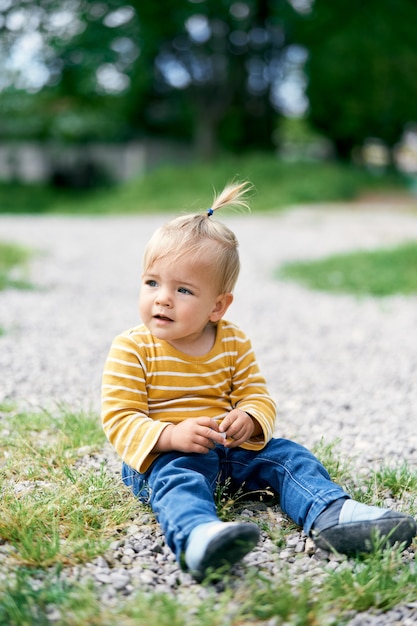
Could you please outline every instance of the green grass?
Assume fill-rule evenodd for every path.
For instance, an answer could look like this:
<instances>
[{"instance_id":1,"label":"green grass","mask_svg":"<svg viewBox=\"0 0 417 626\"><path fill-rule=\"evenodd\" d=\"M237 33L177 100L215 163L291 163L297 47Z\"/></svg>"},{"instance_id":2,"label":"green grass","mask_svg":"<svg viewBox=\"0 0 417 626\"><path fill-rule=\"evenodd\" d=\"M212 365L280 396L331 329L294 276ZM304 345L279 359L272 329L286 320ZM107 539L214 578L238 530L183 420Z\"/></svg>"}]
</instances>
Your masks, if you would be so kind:
<instances>
[{"instance_id":1,"label":"green grass","mask_svg":"<svg viewBox=\"0 0 417 626\"><path fill-rule=\"evenodd\" d=\"M258 153L237 157L223 157L210 164L194 162L187 165L170 165L162 166L145 175L120 185L86 192L57 190L42 186L21 186L13 184L0 184L0 213L63 213L86 214L127 213L144 214L162 212L180 212L184 210L201 210L211 205L213 187L219 192L227 182L236 178L250 180L255 188L252 205L253 212L276 210L302 203L350 200L363 191L371 189L379 190L406 189L405 183L399 175L387 175L377 178L365 170L349 165L333 162L301 162L291 163L280 160L271 153Z\"/></svg>"},{"instance_id":2,"label":"green grass","mask_svg":"<svg viewBox=\"0 0 417 626\"><path fill-rule=\"evenodd\" d=\"M277 562L273 574L264 566L247 567L239 574L226 574L221 585L196 586L187 589L187 596L176 593L156 593L139 587L128 597L122 591L115 596L116 602L109 604L101 602L98 588L84 579L63 577L66 569L86 565L98 555L103 555L110 541L119 540L131 522L149 524L149 509L138 504L105 465L96 462L95 470L89 461L99 458L105 441L97 415L74 411L64 406L52 411L24 412L11 405L0 405L0 538L2 562L0 570L0 624L11 626L115 626L147 626L154 623L163 626L241 626L245 624L286 626L344 625L359 611L385 612L399 604L414 600L417 581L417 557L411 551L406 558L400 549L382 550L377 541L373 552L366 557L332 562L318 562L301 553L291 565L280 557L280 550L286 548L286 541L297 529L292 522L276 524L276 508L261 507L256 518L276 548L270 557ZM354 469L353 461L345 458L337 451L338 441L330 443L323 440L314 451L328 467L333 478L358 489L364 501L374 503L393 497L401 510L416 514L417 472L404 463L397 467L383 467L361 478ZM252 505L243 502L242 493L231 494L220 490L217 495L219 511L229 518L245 514L243 508ZM256 493L256 505L262 504L263 493ZM299 567L302 576L293 576Z\"/></svg>"},{"instance_id":3,"label":"green grass","mask_svg":"<svg viewBox=\"0 0 417 626\"><path fill-rule=\"evenodd\" d=\"M84 202L88 201L89 194L85 192L66 191L39 184L26 184L0 182L0 213L17 214L38 214L54 212L56 208L66 204L75 206L77 201Z\"/></svg>"},{"instance_id":4,"label":"green grass","mask_svg":"<svg viewBox=\"0 0 417 626\"><path fill-rule=\"evenodd\" d=\"M376 546L374 552L369 555L365 561L357 560L352 568L344 567L328 578L326 585L325 594L330 606L338 607L340 611L345 612L349 611L362 612L371 609L385 611L394 608L396 604L414 601L417 581L417 572L415 568L404 567L399 550L388 550L382 551Z\"/></svg>"},{"instance_id":5,"label":"green grass","mask_svg":"<svg viewBox=\"0 0 417 626\"><path fill-rule=\"evenodd\" d=\"M72 564L85 562L102 553L109 538L118 528L123 527L131 515L135 504L131 499L124 499L120 492L120 486L103 466L95 472L86 472L80 461L85 454L93 454L103 447L104 437L96 416L80 414L60 409L56 416L43 412L28 415L8 410L0 425L0 479L2 494L0 509L0 537L14 548L16 562L22 565L36 567L48 567L60 564Z\"/></svg>"},{"instance_id":6,"label":"green grass","mask_svg":"<svg viewBox=\"0 0 417 626\"><path fill-rule=\"evenodd\" d=\"M403 294L408 295L417 293L417 242L411 242L392 248L339 254L322 259L311 261L301 261L286 263L277 270L277 277L297 281L312 289L336 293L348 293L360 296L368 295L378 297L390 296L396 294Z\"/></svg>"},{"instance_id":7,"label":"green grass","mask_svg":"<svg viewBox=\"0 0 417 626\"><path fill-rule=\"evenodd\" d=\"M331 480L339 484L349 491L354 487L354 483L352 481L352 476L354 476L353 459L348 459L339 452L337 450L340 444L340 440L338 439L330 442L325 440L322 438L319 443L312 447L312 452L326 468L331 478Z\"/></svg>"},{"instance_id":8,"label":"green grass","mask_svg":"<svg viewBox=\"0 0 417 626\"><path fill-rule=\"evenodd\" d=\"M410 494L417 494L417 472L411 472L407 463L403 463L393 466L383 466L371 474L367 481L367 485L368 491L373 491L374 497L378 494L382 497L390 496L397 499L401 499L405 497L410 497Z\"/></svg>"},{"instance_id":9,"label":"green grass","mask_svg":"<svg viewBox=\"0 0 417 626\"><path fill-rule=\"evenodd\" d=\"M30 289L33 287L27 277L29 272L28 267L28 261L33 256L33 252L19 245L0 241L0 291L8 288L25 289ZM5 330L0 326L0 336L4 334Z\"/></svg>"},{"instance_id":10,"label":"green grass","mask_svg":"<svg viewBox=\"0 0 417 626\"><path fill-rule=\"evenodd\" d=\"M0 290L11 287L16 288L29 288L30 284L26 278L27 272L27 263L32 255L32 252L21 246L7 242L0 241Z\"/></svg>"}]
</instances>

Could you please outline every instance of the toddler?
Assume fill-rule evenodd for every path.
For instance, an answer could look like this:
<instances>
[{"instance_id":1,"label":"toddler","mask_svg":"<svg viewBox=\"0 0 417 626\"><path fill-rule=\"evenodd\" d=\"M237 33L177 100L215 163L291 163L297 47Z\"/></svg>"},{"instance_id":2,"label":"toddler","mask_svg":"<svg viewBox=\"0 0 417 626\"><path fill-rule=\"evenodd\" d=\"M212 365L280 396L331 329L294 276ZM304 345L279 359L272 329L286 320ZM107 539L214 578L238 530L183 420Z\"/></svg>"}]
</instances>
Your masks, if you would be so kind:
<instances>
[{"instance_id":1,"label":"toddler","mask_svg":"<svg viewBox=\"0 0 417 626\"><path fill-rule=\"evenodd\" d=\"M211 571L236 563L258 543L259 525L247 522L223 522L218 518L214 497L217 485L228 483L232 490L258 491L270 488L279 496L281 509L312 538L319 547L350 555L371 550L374 536L379 535L389 546L399 542L408 547L416 533L416 522L412 517L382 508L365 505L351 499L341 487L333 482L325 468L306 448L292 441L275 437L275 406L259 368L249 339L236 325L223 319L232 301L239 270L238 243L233 231L213 218L213 213L226 206L246 206L247 183L230 184L214 200L212 207L205 212L174 218L155 232L145 250L140 302L142 324L123 333L114 339L106 362L102 387L102 422L106 435L123 461L122 478L139 500L150 504L179 563L201 582Z\"/></svg>"}]
</instances>

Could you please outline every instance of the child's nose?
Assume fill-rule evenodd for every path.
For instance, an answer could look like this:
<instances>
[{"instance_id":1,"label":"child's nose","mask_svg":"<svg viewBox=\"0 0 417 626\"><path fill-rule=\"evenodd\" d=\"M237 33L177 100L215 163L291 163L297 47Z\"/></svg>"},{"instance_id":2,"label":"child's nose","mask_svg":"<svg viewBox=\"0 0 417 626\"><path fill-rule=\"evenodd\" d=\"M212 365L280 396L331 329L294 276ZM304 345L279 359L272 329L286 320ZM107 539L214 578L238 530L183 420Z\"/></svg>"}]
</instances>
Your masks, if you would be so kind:
<instances>
[{"instance_id":1,"label":"child's nose","mask_svg":"<svg viewBox=\"0 0 417 626\"><path fill-rule=\"evenodd\" d=\"M172 300L169 291L165 289L159 289L157 295L156 300L156 304L157 304L161 306L170 306L172 302Z\"/></svg>"}]
</instances>

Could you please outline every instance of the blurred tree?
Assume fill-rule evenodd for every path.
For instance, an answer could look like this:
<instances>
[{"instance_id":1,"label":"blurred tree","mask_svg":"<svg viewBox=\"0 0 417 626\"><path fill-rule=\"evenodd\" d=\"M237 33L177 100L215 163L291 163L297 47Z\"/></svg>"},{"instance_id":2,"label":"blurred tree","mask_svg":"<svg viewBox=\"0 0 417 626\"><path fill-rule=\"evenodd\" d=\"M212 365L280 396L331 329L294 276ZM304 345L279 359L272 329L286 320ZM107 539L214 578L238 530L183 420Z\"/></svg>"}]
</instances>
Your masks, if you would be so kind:
<instances>
[{"instance_id":1,"label":"blurred tree","mask_svg":"<svg viewBox=\"0 0 417 626\"><path fill-rule=\"evenodd\" d=\"M154 57L152 94L149 109L149 123L155 127L170 118L174 124L178 123L178 113L182 111L183 119L190 121L200 154L210 158L216 152L219 140L229 148L236 150L246 147L271 147L278 112L274 102L274 89L282 76L282 53L288 42L286 23L291 12L291 6L284 0L248 0L244 2L229 0L193 1L171 0L171 16L176 15L178 19L174 32L161 36L160 26L154 29L160 36ZM137 10L141 24L160 24L160 4L137 2ZM161 108L154 105L159 99ZM173 101L177 107L169 108Z\"/></svg>"},{"instance_id":2,"label":"blurred tree","mask_svg":"<svg viewBox=\"0 0 417 626\"><path fill-rule=\"evenodd\" d=\"M377 137L391 147L398 141L406 124L417 120L417 52L416 43L417 3L412 0L313 0L300 17L295 37L310 51L305 70L308 78L309 119L315 127L333 140L340 157L349 158L354 147L362 144L366 138Z\"/></svg>"},{"instance_id":3,"label":"blurred tree","mask_svg":"<svg viewBox=\"0 0 417 626\"><path fill-rule=\"evenodd\" d=\"M84 140L96 137L118 139L148 132L194 138L201 156L212 157L220 143L236 151L245 147L270 147L279 109L277 87L283 79L282 56L290 43L289 26L293 10L288 0L164 0L160 2L133 0L127 4L122 0L33 0L0 0L1 56L7 68L0 85L3 90L3 113L17 104L16 89L31 94L34 98L23 98L20 105L21 117L27 116L28 106L32 108L32 135ZM4 113L0 122L0 135L7 134ZM27 51L31 66L25 67L22 49Z\"/></svg>"},{"instance_id":4,"label":"blurred tree","mask_svg":"<svg viewBox=\"0 0 417 626\"><path fill-rule=\"evenodd\" d=\"M0 11L2 74L0 85L2 89L0 131L2 136L15 135L68 139L77 141L100 137L105 139L118 138L124 133L124 119L123 102L130 89L129 73L138 55L138 27L134 8L116 0L108 0L104 3L85 0L38 0L28 3L24 0L0 0ZM16 123L10 124L11 112Z\"/></svg>"}]
</instances>

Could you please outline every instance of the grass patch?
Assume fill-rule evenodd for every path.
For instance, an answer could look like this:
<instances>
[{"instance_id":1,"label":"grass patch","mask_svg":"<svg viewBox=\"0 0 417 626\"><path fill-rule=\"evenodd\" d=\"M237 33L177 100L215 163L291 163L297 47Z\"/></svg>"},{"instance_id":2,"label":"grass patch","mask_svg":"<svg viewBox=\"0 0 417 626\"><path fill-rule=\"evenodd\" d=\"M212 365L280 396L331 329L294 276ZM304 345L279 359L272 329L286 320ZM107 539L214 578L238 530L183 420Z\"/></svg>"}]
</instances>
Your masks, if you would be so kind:
<instances>
[{"instance_id":1,"label":"grass patch","mask_svg":"<svg viewBox=\"0 0 417 626\"><path fill-rule=\"evenodd\" d=\"M75 591L74 587L60 578L60 569L49 572L31 570L24 568L17 568L14 576L5 582L2 591L2 598L0 602L0 623L12 626L45 626L50 623L55 611L55 607L59 607L63 614L68 615L67 620L63 617L59 624L71 624L70 616L78 614L79 618L72 622L75 626L90 623L81 621L82 612L80 602L88 602L88 606L92 606L91 597L81 587Z\"/></svg>"},{"instance_id":2,"label":"grass patch","mask_svg":"<svg viewBox=\"0 0 417 626\"><path fill-rule=\"evenodd\" d=\"M417 293L417 242L410 242L393 248L334 255L320 260L291 262L285 264L278 269L277 278L294 280L312 289L336 293L348 293L360 296L369 296L383 297L398 294L408 295Z\"/></svg>"},{"instance_id":3,"label":"grass patch","mask_svg":"<svg viewBox=\"0 0 417 626\"><path fill-rule=\"evenodd\" d=\"M15 214L39 214L55 212L57 208L65 206L76 206L77 202L88 202L89 198L93 194L86 192L60 189L41 184L21 184L13 182L0 182L0 213Z\"/></svg>"},{"instance_id":4,"label":"grass patch","mask_svg":"<svg viewBox=\"0 0 417 626\"><path fill-rule=\"evenodd\" d=\"M43 412L28 415L11 411L4 411L0 435L1 498L0 511L0 537L13 547L13 560L21 565L36 567L48 567L60 564L71 564L87 562L103 552L108 540L116 530L124 526L131 516L136 504L131 498L124 497L119 484L103 465L94 473L81 462L85 455L94 455L104 445L104 437L97 416L76 413L60 409L56 416Z\"/></svg>"},{"instance_id":5,"label":"grass patch","mask_svg":"<svg viewBox=\"0 0 417 626\"><path fill-rule=\"evenodd\" d=\"M415 598L415 591L417 583L417 571L415 567L405 567L402 559L400 550L381 550L376 543L374 552L369 555L366 560L357 560L352 567L342 567L327 579L323 595L330 606L344 613L349 611L362 612L371 609L385 611L394 608L398 603L412 602ZM413 565L417 564L416 559Z\"/></svg>"},{"instance_id":6,"label":"grass patch","mask_svg":"<svg viewBox=\"0 0 417 626\"><path fill-rule=\"evenodd\" d=\"M0 184L0 211L7 213L55 213L86 214L127 213L142 214L199 210L211 205L213 186L218 192L231 179L248 179L256 186L251 209L255 212L268 211L284 208L295 204L347 200L354 198L362 191L371 189L378 190L406 189L406 184L399 175L392 174L377 178L365 170L350 165L333 162L284 162L271 153L258 153L237 157L222 157L210 164L194 162L184 165L170 165L162 166L145 175L119 185L90 191L68 191L42 186L19 186L15 184Z\"/></svg>"},{"instance_id":7,"label":"grass patch","mask_svg":"<svg viewBox=\"0 0 417 626\"><path fill-rule=\"evenodd\" d=\"M6 242L0 242L0 290L12 287L15 288L30 288L31 286L26 278L27 272L27 262L32 255L32 252L21 246Z\"/></svg>"},{"instance_id":8,"label":"grass patch","mask_svg":"<svg viewBox=\"0 0 417 626\"><path fill-rule=\"evenodd\" d=\"M186 593L157 593L139 588L126 597L124 590L115 595L115 602L103 603L98 587L82 578L63 576L69 567L90 563L96 556L104 554L109 541L119 538L132 519L139 524L142 508L100 460L105 439L97 416L59 406L56 411L22 412L10 404L0 405L0 538L2 562L0 580L0 623L12 626L85 626L147 626L154 623L163 626L240 626L244 624L296 626L322 624L342 626L360 611L387 611L398 604L413 600L417 581L417 559L408 551L408 561L399 549L383 551L376 542L374 552L366 557L332 562L332 567L299 553L292 564L280 558L280 550L287 547L286 541L297 528L290 522L277 530L276 515L267 511L255 518L270 537L276 550L276 566L273 572L262 564L244 569L240 575L226 574L220 586L208 585L203 590L198 586L187 588ZM328 443L321 441L314 451L328 467L333 478L355 486L362 494L362 499L374 503L385 497L401 499L401 509L406 511L412 507L417 495L417 475L405 462L394 468L384 467L363 479L354 471L351 461L344 459L337 450L338 442ZM230 520L245 506L241 492L234 494L219 490L217 497L218 509ZM256 492L256 499L261 505L267 492ZM144 506L145 519L149 520L149 509ZM299 565L303 575L293 576Z\"/></svg>"},{"instance_id":9,"label":"grass patch","mask_svg":"<svg viewBox=\"0 0 417 626\"><path fill-rule=\"evenodd\" d=\"M387 497L399 499L409 498L412 493L417 494L417 471L412 471L406 462L401 462L403 463L392 466L385 465L372 473L366 482L368 489L382 498Z\"/></svg>"}]
</instances>

